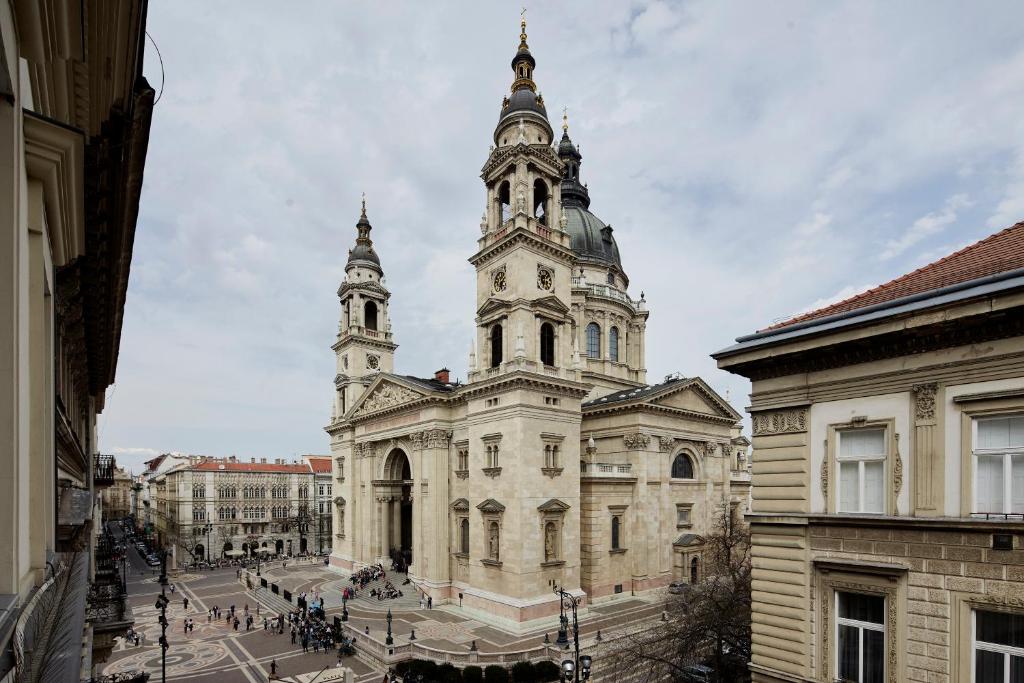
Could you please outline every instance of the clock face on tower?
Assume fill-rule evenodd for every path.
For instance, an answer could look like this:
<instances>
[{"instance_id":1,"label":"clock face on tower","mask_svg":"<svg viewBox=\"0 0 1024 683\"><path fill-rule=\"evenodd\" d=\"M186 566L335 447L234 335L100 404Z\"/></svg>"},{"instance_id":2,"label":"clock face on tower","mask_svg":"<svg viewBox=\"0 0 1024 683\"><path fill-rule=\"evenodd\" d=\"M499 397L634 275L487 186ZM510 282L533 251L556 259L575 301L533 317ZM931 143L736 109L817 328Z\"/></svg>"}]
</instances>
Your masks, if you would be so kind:
<instances>
[{"instance_id":1,"label":"clock face on tower","mask_svg":"<svg viewBox=\"0 0 1024 683\"><path fill-rule=\"evenodd\" d=\"M506 290L507 286L506 275L504 269L502 269L495 272L493 276L493 292L501 292Z\"/></svg>"},{"instance_id":2,"label":"clock face on tower","mask_svg":"<svg viewBox=\"0 0 1024 683\"><path fill-rule=\"evenodd\" d=\"M539 289L550 291L553 286L553 276L552 271L546 268L540 267L538 270L538 277L537 284Z\"/></svg>"},{"instance_id":3,"label":"clock face on tower","mask_svg":"<svg viewBox=\"0 0 1024 683\"><path fill-rule=\"evenodd\" d=\"M379 360L378 356L372 355L367 355L367 367L372 370L378 369L379 365Z\"/></svg>"}]
</instances>

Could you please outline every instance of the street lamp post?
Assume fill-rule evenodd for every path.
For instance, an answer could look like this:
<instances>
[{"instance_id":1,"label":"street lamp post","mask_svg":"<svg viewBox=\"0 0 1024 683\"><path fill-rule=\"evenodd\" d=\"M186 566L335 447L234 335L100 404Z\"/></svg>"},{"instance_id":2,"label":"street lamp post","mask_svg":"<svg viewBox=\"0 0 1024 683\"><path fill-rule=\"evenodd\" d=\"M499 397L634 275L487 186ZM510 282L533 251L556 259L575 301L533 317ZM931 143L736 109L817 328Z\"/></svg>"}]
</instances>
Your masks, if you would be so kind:
<instances>
[{"instance_id":1,"label":"street lamp post","mask_svg":"<svg viewBox=\"0 0 1024 683\"><path fill-rule=\"evenodd\" d=\"M166 681L166 652L169 646L166 635L166 631L169 624L166 618L166 608L169 604L169 600L163 592L157 598L155 607L161 610L159 621L162 630L159 642L161 649L161 661L162 683Z\"/></svg>"},{"instance_id":2,"label":"street lamp post","mask_svg":"<svg viewBox=\"0 0 1024 683\"><path fill-rule=\"evenodd\" d=\"M205 532L207 539L207 543L205 555L205 558L210 569L212 569L212 564L210 563L211 551L211 538L210 534L213 529L212 523L208 522L204 525L203 529Z\"/></svg>"},{"instance_id":3,"label":"street lamp post","mask_svg":"<svg viewBox=\"0 0 1024 683\"><path fill-rule=\"evenodd\" d=\"M553 590L560 597L560 620L561 624L557 643L562 647L568 647L567 628L568 619L566 613L566 609L571 609L573 626L574 659L566 659L562 661L562 683L586 681L590 678L591 672L592 658L587 655L580 655L578 617L577 610L581 599L556 586Z\"/></svg>"}]
</instances>

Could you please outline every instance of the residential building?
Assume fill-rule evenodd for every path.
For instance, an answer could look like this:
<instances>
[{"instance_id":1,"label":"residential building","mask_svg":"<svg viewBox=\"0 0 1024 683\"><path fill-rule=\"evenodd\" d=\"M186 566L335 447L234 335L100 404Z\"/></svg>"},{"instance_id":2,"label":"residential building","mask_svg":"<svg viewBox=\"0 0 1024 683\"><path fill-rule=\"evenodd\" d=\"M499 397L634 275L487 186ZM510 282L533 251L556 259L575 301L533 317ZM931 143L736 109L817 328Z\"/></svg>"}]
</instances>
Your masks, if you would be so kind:
<instances>
[{"instance_id":1,"label":"residential building","mask_svg":"<svg viewBox=\"0 0 1024 683\"><path fill-rule=\"evenodd\" d=\"M649 313L644 295L635 300L611 227L590 211L591 197L580 176L581 154L569 136L565 117L557 143L533 76L536 61L528 48L525 21L512 65L515 80L502 106L482 175L487 202L471 262L476 270L476 316L467 383L454 382L445 368L426 378L395 373L395 343L381 261L374 248L365 200L338 294L342 310L335 344L336 364L330 433L334 473L333 565L345 571L398 559L410 564L410 578L438 604L450 603L479 618L518 630L560 612L552 586L559 586L588 602L624 598L663 589L672 581L700 577L701 540L728 504L745 505L749 480L733 466L734 439L741 416L700 377L669 376L659 383L647 384L644 339Z\"/></svg>"},{"instance_id":2,"label":"residential building","mask_svg":"<svg viewBox=\"0 0 1024 683\"><path fill-rule=\"evenodd\" d=\"M103 535L99 492L114 483L114 459L100 455L95 418L104 408L106 389L114 382L154 95L142 74L146 11L145 1L1 0L0 5L0 274L0 473L0 681L75 681L88 678L133 621L112 562L111 546Z\"/></svg>"},{"instance_id":3,"label":"residential building","mask_svg":"<svg viewBox=\"0 0 1024 683\"><path fill-rule=\"evenodd\" d=\"M188 464L172 468L153 477L149 484L155 544L168 551L171 565L213 558L255 556L259 551L266 557L304 554L311 551L315 539L314 474L307 462L250 458L249 462L242 462L237 457L213 458L202 456L187 456Z\"/></svg>"},{"instance_id":4,"label":"residential building","mask_svg":"<svg viewBox=\"0 0 1024 683\"><path fill-rule=\"evenodd\" d=\"M751 667L754 681L908 681L993 683L1017 679L1024 667L1020 625L1024 619L1024 223L1017 224L940 260L849 299L764 329L713 355L721 367L752 381L753 499L749 520L753 541L753 642Z\"/></svg>"},{"instance_id":5,"label":"residential building","mask_svg":"<svg viewBox=\"0 0 1024 683\"><path fill-rule=\"evenodd\" d=\"M333 494L332 462L330 456L304 455L303 460L307 462L314 474L314 498L315 520L313 524L313 531L315 539L313 546L318 553L330 552L332 546Z\"/></svg>"},{"instance_id":6,"label":"residential building","mask_svg":"<svg viewBox=\"0 0 1024 683\"><path fill-rule=\"evenodd\" d=\"M104 520L120 520L130 516L133 480L130 474L120 467L115 467L114 471L113 484L101 491L101 506Z\"/></svg>"}]
</instances>

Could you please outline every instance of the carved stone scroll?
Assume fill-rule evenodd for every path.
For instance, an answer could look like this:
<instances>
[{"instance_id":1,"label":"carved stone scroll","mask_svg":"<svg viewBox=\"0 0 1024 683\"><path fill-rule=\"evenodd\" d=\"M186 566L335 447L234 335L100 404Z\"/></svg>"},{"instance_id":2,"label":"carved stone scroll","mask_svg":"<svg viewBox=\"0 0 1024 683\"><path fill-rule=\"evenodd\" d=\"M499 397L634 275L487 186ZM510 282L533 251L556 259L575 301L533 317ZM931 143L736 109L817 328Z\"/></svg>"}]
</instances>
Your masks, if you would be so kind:
<instances>
[{"instance_id":1,"label":"carved stone scroll","mask_svg":"<svg viewBox=\"0 0 1024 683\"><path fill-rule=\"evenodd\" d=\"M634 434L628 434L624 435L624 442L627 448L633 450L642 450L647 448L650 442L650 437L641 433L636 433Z\"/></svg>"},{"instance_id":2,"label":"carved stone scroll","mask_svg":"<svg viewBox=\"0 0 1024 683\"><path fill-rule=\"evenodd\" d=\"M807 432L807 409L799 409L788 409L768 412L756 413L752 415L753 436L762 436L791 433Z\"/></svg>"}]
</instances>

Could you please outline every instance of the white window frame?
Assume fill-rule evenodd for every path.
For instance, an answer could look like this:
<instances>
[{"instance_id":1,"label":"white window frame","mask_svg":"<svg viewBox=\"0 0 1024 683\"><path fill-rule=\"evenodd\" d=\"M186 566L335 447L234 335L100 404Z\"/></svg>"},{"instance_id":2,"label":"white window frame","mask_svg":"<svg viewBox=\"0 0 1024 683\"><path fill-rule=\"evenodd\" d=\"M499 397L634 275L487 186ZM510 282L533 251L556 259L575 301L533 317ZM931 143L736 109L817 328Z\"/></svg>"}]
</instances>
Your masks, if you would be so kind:
<instances>
[{"instance_id":1,"label":"white window frame","mask_svg":"<svg viewBox=\"0 0 1024 683\"><path fill-rule=\"evenodd\" d=\"M1013 498L1013 477L1012 464L1013 456L1024 456L1024 448L1013 448L979 449L978 444L978 428L979 422L993 420L1021 417L1020 412L994 415L975 416L971 418L971 456L972 490L971 509L973 515L981 515L987 512L995 515L1022 514L1012 512ZM1003 510L998 512L994 511L980 511L978 499L978 456L1003 456Z\"/></svg>"},{"instance_id":2,"label":"white window frame","mask_svg":"<svg viewBox=\"0 0 1024 683\"><path fill-rule=\"evenodd\" d=\"M842 514L887 514L887 495L889 483L888 465L889 453L889 435L888 428L883 425L872 425L872 426L836 429L836 443L835 454L836 468L835 472L836 480L836 512ZM841 453L843 435L857 431L882 431L883 453L879 456L865 456L843 457ZM882 466L882 509L878 511L870 511L864 510L865 502L865 466L866 462L880 462ZM856 462L858 466L858 510L844 510L842 495L842 464Z\"/></svg>"},{"instance_id":3,"label":"white window frame","mask_svg":"<svg viewBox=\"0 0 1024 683\"><path fill-rule=\"evenodd\" d=\"M980 610L976 607L971 609L971 682L975 683L976 669L976 654L979 649L1004 655L1004 683L1010 683L1011 669L1009 658L1014 656L1024 658L1024 648L1002 645L985 641L977 641L977 611L995 612L999 610ZM983 643L984 647L979 647L979 643Z\"/></svg>"},{"instance_id":4,"label":"white window frame","mask_svg":"<svg viewBox=\"0 0 1024 683\"><path fill-rule=\"evenodd\" d=\"M886 631L885 614L887 614L885 601L889 600L891 596L858 593L838 589L834 591L833 606L836 617L833 629L833 670L837 679L839 675L839 630L840 626L850 626L858 629L858 673L862 675L864 668L864 630L880 631L883 635L883 651L882 664L884 681L887 674L887 665L885 653L888 646L888 640ZM856 620L839 616L839 598L841 593L864 595L870 597L881 598L883 602L883 620L881 624Z\"/></svg>"}]
</instances>

